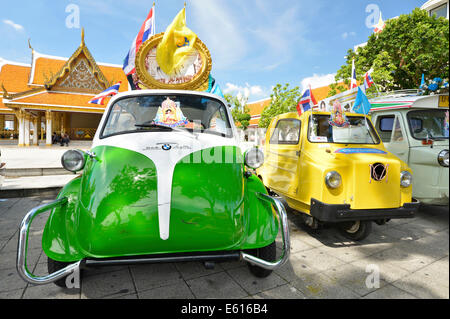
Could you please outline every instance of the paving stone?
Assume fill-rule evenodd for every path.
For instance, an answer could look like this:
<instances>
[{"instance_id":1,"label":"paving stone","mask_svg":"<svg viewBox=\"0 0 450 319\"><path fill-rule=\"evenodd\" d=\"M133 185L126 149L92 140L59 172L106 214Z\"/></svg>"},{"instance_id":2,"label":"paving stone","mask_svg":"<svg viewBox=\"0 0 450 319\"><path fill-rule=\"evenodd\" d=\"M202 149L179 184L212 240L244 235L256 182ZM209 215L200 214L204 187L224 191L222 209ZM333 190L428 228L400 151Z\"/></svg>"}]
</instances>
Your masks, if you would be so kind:
<instances>
[{"instance_id":1,"label":"paving stone","mask_svg":"<svg viewBox=\"0 0 450 319\"><path fill-rule=\"evenodd\" d=\"M323 271L340 265L344 264L345 262L341 260L326 253L323 249L319 248L315 248L310 250L304 251L294 254L297 259L309 266L318 269L319 271Z\"/></svg>"},{"instance_id":2,"label":"paving stone","mask_svg":"<svg viewBox=\"0 0 450 319\"><path fill-rule=\"evenodd\" d=\"M253 295L263 291L269 289L282 285L286 284L286 281L276 274L272 272L272 274L265 278L257 278L249 271L248 267L242 267L229 270L227 272L241 287L251 295Z\"/></svg>"},{"instance_id":3,"label":"paving stone","mask_svg":"<svg viewBox=\"0 0 450 319\"><path fill-rule=\"evenodd\" d=\"M23 296L23 299L80 299L80 295L81 289L66 289L59 287L52 283L44 285L36 286L30 285L27 287Z\"/></svg>"},{"instance_id":4,"label":"paving stone","mask_svg":"<svg viewBox=\"0 0 450 319\"><path fill-rule=\"evenodd\" d=\"M425 254L418 253L412 252L414 251L405 250L405 247L393 247L395 248L388 249L381 252L373 255L376 259L387 262L395 266L399 267L408 271L413 272L430 264L436 260L437 258L424 255Z\"/></svg>"},{"instance_id":5,"label":"paving stone","mask_svg":"<svg viewBox=\"0 0 450 319\"><path fill-rule=\"evenodd\" d=\"M157 264L135 265L130 266L131 272L138 292L175 283L183 281L182 276L178 271L173 263L163 263L161 264Z\"/></svg>"},{"instance_id":6,"label":"paving stone","mask_svg":"<svg viewBox=\"0 0 450 319\"><path fill-rule=\"evenodd\" d=\"M24 289L16 289L18 290L13 290L4 292L0 292L0 299L20 299L23 293Z\"/></svg>"},{"instance_id":7,"label":"paving stone","mask_svg":"<svg viewBox=\"0 0 450 319\"><path fill-rule=\"evenodd\" d=\"M388 300L397 299L417 299L416 297L410 294L405 291L398 288L389 284L387 285L382 287L373 292L370 293L363 297L363 299L390 299Z\"/></svg>"},{"instance_id":8,"label":"paving stone","mask_svg":"<svg viewBox=\"0 0 450 319\"><path fill-rule=\"evenodd\" d=\"M198 262L182 262L174 264L177 270L181 273L182 277L186 280L195 278L223 271L223 269L220 264L221 263L216 263L214 269L206 269L203 264L204 263Z\"/></svg>"},{"instance_id":9,"label":"paving stone","mask_svg":"<svg viewBox=\"0 0 450 319\"><path fill-rule=\"evenodd\" d=\"M306 299L305 295L300 291L296 288L292 286L289 284L285 284L285 285L264 291L254 296L254 298L259 299Z\"/></svg>"},{"instance_id":10,"label":"paving stone","mask_svg":"<svg viewBox=\"0 0 450 319\"><path fill-rule=\"evenodd\" d=\"M449 259L450 258L446 257L431 264L419 270L416 273L414 273L429 279L432 282L436 282L436 283L445 287L449 288Z\"/></svg>"},{"instance_id":11,"label":"paving stone","mask_svg":"<svg viewBox=\"0 0 450 319\"><path fill-rule=\"evenodd\" d=\"M140 299L193 299L196 297L192 293L189 288L185 282L179 282L181 283L173 284L148 290L143 291L139 291L138 294Z\"/></svg>"},{"instance_id":12,"label":"paving stone","mask_svg":"<svg viewBox=\"0 0 450 319\"><path fill-rule=\"evenodd\" d=\"M287 263L275 271L275 273L288 282L291 282L299 279L302 275L320 273L320 271L310 266L303 261L305 260L300 259L295 255L291 255Z\"/></svg>"},{"instance_id":13,"label":"paving stone","mask_svg":"<svg viewBox=\"0 0 450 319\"><path fill-rule=\"evenodd\" d=\"M235 299L242 298L248 296L248 293L243 290L226 272L222 272L215 274L209 275L202 277L193 279L186 282L190 289L193 293L196 298L230 299Z\"/></svg>"},{"instance_id":14,"label":"paving stone","mask_svg":"<svg viewBox=\"0 0 450 319\"><path fill-rule=\"evenodd\" d=\"M27 283L23 280L21 278L18 274L16 268L10 268L8 269L0 269L0 292L4 292L11 291L23 288L27 287Z\"/></svg>"},{"instance_id":15,"label":"paving stone","mask_svg":"<svg viewBox=\"0 0 450 319\"><path fill-rule=\"evenodd\" d=\"M428 299L433 299L440 298L449 299L449 290L448 285L444 285L440 280L434 280L428 276L416 272L406 277L400 279L391 284L419 298Z\"/></svg>"},{"instance_id":16,"label":"paving stone","mask_svg":"<svg viewBox=\"0 0 450 319\"><path fill-rule=\"evenodd\" d=\"M298 279L290 283L294 287L301 291L307 298L322 299L354 299L360 297L355 293L346 287L339 285L336 281L322 273L317 274L311 274L303 275Z\"/></svg>"},{"instance_id":17,"label":"paving stone","mask_svg":"<svg viewBox=\"0 0 450 319\"><path fill-rule=\"evenodd\" d=\"M393 282L410 274L410 272L406 270L393 265L386 261L381 259L374 258L372 255L367 258L355 261L350 264L363 269L366 269L369 265L373 265L378 267L380 278L382 280L389 283Z\"/></svg>"},{"instance_id":18,"label":"paving stone","mask_svg":"<svg viewBox=\"0 0 450 319\"><path fill-rule=\"evenodd\" d=\"M88 298L92 298L96 299L101 298L112 298L117 297L123 295L127 295L131 293L136 293L132 279L130 273L128 269L124 269L119 271L96 275L82 278L81 287L81 298L85 299Z\"/></svg>"},{"instance_id":19,"label":"paving stone","mask_svg":"<svg viewBox=\"0 0 450 319\"><path fill-rule=\"evenodd\" d=\"M377 279L371 277L373 274L373 268L368 268L365 266L357 266L353 264L346 264L328 270L323 273L335 281L340 285L348 288L360 296L364 296L387 284L384 280L383 281L379 275ZM374 282L375 279L378 282Z\"/></svg>"},{"instance_id":20,"label":"paving stone","mask_svg":"<svg viewBox=\"0 0 450 319\"><path fill-rule=\"evenodd\" d=\"M16 267L16 263L17 255L16 251L12 252L6 252L2 251L1 253L0 251L0 269L6 269ZM43 250L39 249L33 249L28 251L27 258L27 264L29 268L34 267L34 266L37 262Z\"/></svg>"}]
</instances>

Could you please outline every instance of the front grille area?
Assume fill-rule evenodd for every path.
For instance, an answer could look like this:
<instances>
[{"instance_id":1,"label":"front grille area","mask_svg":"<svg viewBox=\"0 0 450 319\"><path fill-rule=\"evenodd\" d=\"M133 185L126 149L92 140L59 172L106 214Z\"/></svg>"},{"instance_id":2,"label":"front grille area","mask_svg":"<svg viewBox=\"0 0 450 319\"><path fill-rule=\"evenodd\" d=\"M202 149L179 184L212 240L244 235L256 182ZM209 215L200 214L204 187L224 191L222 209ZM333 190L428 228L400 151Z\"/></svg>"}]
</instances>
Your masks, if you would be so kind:
<instances>
[{"instance_id":1,"label":"front grille area","mask_svg":"<svg viewBox=\"0 0 450 319\"><path fill-rule=\"evenodd\" d=\"M377 181L383 181L386 177L386 180L387 182L388 170L389 165L385 165L381 163L375 163L370 165L370 175L372 180Z\"/></svg>"}]
</instances>

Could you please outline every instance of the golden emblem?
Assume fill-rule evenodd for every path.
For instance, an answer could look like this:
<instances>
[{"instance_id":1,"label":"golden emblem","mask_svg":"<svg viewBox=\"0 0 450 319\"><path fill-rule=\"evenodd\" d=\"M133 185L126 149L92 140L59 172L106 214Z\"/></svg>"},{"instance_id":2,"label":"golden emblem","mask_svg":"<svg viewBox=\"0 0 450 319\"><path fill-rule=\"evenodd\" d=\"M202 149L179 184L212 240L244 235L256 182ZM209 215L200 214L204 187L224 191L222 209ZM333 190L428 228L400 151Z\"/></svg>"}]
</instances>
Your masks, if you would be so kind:
<instances>
[{"instance_id":1,"label":"golden emblem","mask_svg":"<svg viewBox=\"0 0 450 319\"><path fill-rule=\"evenodd\" d=\"M168 75L161 70L156 60L156 49L163 37L164 33L159 33L143 43L138 52L135 61L136 71L141 87L148 89L169 89L192 90L204 91L208 89L208 83L209 77L212 67L212 62L209 50L206 46L200 39L196 39L193 52L186 58L182 66L178 68L174 74Z\"/></svg>"}]
</instances>

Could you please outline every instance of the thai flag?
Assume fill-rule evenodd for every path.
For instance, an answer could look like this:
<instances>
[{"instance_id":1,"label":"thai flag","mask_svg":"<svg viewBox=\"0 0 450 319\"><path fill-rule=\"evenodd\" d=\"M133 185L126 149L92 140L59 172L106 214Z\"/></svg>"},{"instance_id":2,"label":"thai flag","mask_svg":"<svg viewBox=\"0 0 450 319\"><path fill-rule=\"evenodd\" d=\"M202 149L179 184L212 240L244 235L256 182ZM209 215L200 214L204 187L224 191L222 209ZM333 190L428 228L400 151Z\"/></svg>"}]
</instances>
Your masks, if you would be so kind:
<instances>
[{"instance_id":1,"label":"thai flag","mask_svg":"<svg viewBox=\"0 0 450 319\"><path fill-rule=\"evenodd\" d=\"M352 75L350 89L356 88L357 86L356 72L354 59L353 58L352 65Z\"/></svg>"},{"instance_id":2,"label":"thai flag","mask_svg":"<svg viewBox=\"0 0 450 319\"><path fill-rule=\"evenodd\" d=\"M366 90L371 87L374 83L370 75L370 72L367 72L364 77L364 86Z\"/></svg>"},{"instance_id":3,"label":"thai flag","mask_svg":"<svg viewBox=\"0 0 450 319\"><path fill-rule=\"evenodd\" d=\"M88 103L92 104L96 104L103 105L104 100L108 97L111 96L118 94L121 83L121 82L116 83L116 84L97 95L88 102Z\"/></svg>"},{"instance_id":4,"label":"thai flag","mask_svg":"<svg viewBox=\"0 0 450 319\"><path fill-rule=\"evenodd\" d=\"M155 26L154 5L150 11L146 19L141 27L139 32L132 44L132 45L124 61L123 69L126 75L128 76L135 73L135 61L136 55L141 45L152 36L155 34Z\"/></svg>"},{"instance_id":5,"label":"thai flag","mask_svg":"<svg viewBox=\"0 0 450 319\"><path fill-rule=\"evenodd\" d=\"M312 91L310 85L309 88L305 91L298 104L297 107L298 114L301 115L312 108L313 106L317 104L317 102L315 98L312 93Z\"/></svg>"}]
</instances>

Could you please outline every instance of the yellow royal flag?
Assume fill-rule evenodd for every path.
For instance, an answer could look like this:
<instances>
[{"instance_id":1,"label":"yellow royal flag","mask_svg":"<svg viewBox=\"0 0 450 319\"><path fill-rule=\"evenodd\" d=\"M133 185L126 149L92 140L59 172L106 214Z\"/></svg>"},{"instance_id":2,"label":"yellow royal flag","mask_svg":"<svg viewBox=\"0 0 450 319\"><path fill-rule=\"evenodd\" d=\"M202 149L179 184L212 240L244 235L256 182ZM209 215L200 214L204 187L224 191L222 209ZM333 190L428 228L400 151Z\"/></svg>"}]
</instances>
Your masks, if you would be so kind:
<instances>
[{"instance_id":1,"label":"yellow royal flag","mask_svg":"<svg viewBox=\"0 0 450 319\"><path fill-rule=\"evenodd\" d=\"M185 59L192 51L197 37L196 34L186 27L185 8L183 8L178 14L166 30L162 39L157 48L156 55L156 59L161 70L170 75L180 67Z\"/></svg>"}]
</instances>

